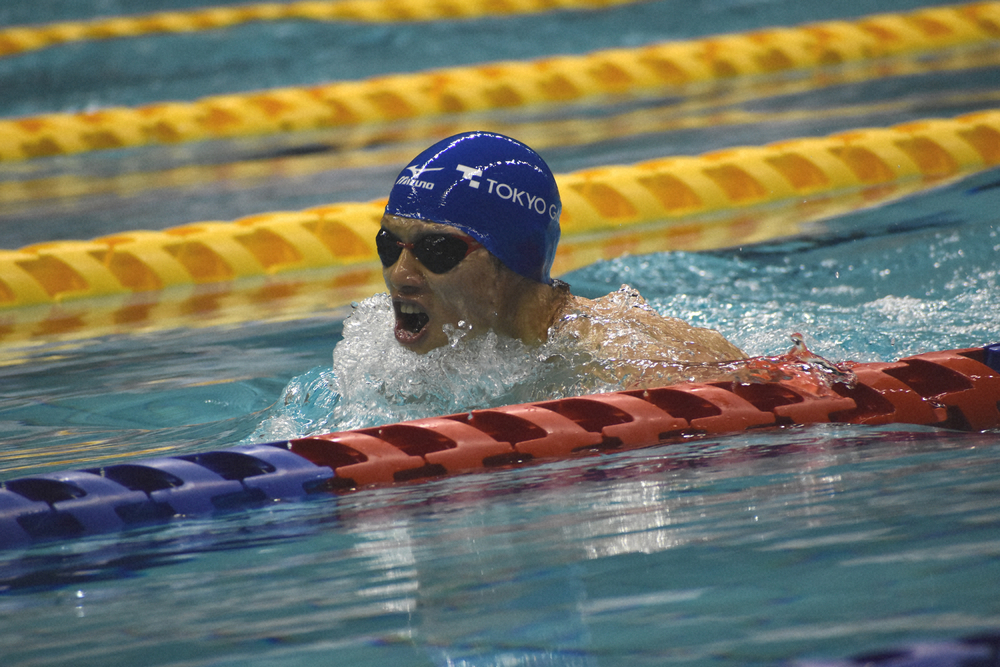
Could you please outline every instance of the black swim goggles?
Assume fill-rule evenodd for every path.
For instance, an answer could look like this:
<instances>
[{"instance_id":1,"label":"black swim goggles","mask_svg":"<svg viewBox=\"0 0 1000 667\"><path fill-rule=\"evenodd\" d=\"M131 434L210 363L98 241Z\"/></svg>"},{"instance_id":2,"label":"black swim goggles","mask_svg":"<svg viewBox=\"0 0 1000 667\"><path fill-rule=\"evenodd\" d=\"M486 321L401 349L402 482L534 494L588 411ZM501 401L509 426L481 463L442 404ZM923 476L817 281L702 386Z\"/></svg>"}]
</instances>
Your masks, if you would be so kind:
<instances>
[{"instance_id":1,"label":"black swim goggles","mask_svg":"<svg viewBox=\"0 0 1000 667\"><path fill-rule=\"evenodd\" d=\"M446 273L456 266L468 255L482 245L477 242L464 236L440 233L430 233L421 236L411 243L405 243L394 234L383 227L376 236L377 251L383 266L388 268L397 262L404 248L409 250L426 269L436 274Z\"/></svg>"}]
</instances>

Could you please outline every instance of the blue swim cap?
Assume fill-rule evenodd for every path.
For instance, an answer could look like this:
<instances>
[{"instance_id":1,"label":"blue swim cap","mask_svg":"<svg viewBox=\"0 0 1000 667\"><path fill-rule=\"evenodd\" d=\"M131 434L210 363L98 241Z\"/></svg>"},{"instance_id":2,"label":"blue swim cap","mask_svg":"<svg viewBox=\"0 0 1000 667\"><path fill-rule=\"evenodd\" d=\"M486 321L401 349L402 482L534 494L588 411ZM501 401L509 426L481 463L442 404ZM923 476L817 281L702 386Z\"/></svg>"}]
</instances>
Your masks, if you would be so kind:
<instances>
[{"instance_id":1,"label":"blue swim cap","mask_svg":"<svg viewBox=\"0 0 1000 667\"><path fill-rule=\"evenodd\" d=\"M387 214L454 226L475 239L510 269L527 278L547 284L552 282L549 275L560 234L559 220L561 203L553 174L540 156L527 146L509 137L487 132L468 132L447 138L428 148L410 162L399 175L389 195Z\"/></svg>"}]
</instances>

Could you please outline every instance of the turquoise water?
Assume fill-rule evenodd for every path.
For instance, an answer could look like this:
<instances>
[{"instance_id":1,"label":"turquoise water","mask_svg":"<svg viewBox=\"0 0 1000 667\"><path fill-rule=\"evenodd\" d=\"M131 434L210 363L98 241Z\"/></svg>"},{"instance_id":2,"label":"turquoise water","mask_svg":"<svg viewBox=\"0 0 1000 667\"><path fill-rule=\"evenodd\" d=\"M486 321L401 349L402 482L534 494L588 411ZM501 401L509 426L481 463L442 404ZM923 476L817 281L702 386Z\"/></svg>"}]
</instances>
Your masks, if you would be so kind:
<instances>
[{"instance_id":1,"label":"turquoise water","mask_svg":"<svg viewBox=\"0 0 1000 667\"><path fill-rule=\"evenodd\" d=\"M806 658L838 658L904 643L950 639L1000 627L1000 440L997 433L967 434L916 427L869 428L827 425L757 432L294 502L125 533L0 551L0 663L15 665L588 665L775 665ZM786 350L790 331L802 331L813 349L832 360L876 360L999 341L1000 171L996 169L894 203L814 223L797 239L703 253L665 253L604 261L564 276L579 295L598 296L629 282L662 312L719 329L752 355ZM233 445L282 412L285 388L326 373L350 309L331 306L297 318L37 341L31 348L6 349L0 377L0 479ZM323 31L308 25L254 26L199 38L178 36L66 48L0 61L4 95L4 114L209 94L280 81L282 85L387 71L408 54L413 69L469 58L522 57L919 6L925 3L807 3L762 1L650 2L626 10L434 27L429 34L408 26ZM399 165L388 159L363 166L338 163L333 150L329 167L303 175L275 170L261 182L219 177L200 183L46 197L0 209L4 248L50 238L69 238L379 196ZM974 110L998 92L995 66L957 69L755 99L743 105L775 114L757 124L630 135L551 146L545 154L557 171L719 147ZM273 143L239 142L211 147L137 150L0 167L5 180L145 173L181 165L299 164L308 158L269 155L303 140L292 136ZM0 8L0 22L22 22L150 9L139 2L53 3L43 19L27 1ZM696 114L664 99L644 102L650 114ZM568 119L616 113L615 105L567 110ZM510 30L510 40L463 39L463 35L502 28ZM788 106L825 113L792 120L776 112ZM334 46L304 46L320 31ZM291 44L302 57L281 57L281 44ZM358 53L344 36L375 45ZM63 67L83 65L78 82ZM335 73L315 63L335 60Z\"/></svg>"}]
</instances>

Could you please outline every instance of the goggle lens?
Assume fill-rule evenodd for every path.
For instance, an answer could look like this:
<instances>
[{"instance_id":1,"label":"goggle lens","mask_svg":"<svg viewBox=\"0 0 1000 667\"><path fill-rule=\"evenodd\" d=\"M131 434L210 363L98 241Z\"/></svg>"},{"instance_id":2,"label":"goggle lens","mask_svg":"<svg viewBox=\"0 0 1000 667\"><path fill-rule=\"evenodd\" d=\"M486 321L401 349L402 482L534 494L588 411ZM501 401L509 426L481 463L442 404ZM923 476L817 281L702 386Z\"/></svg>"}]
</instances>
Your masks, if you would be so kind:
<instances>
[{"instance_id":1,"label":"goggle lens","mask_svg":"<svg viewBox=\"0 0 1000 667\"><path fill-rule=\"evenodd\" d=\"M404 248L409 249L420 263L432 273L441 274L448 272L460 263L463 259L480 246L479 242L457 235L433 233L422 236L412 243L404 243L394 234L383 228L376 235L377 252L384 267L389 267L397 262Z\"/></svg>"}]
</instances>

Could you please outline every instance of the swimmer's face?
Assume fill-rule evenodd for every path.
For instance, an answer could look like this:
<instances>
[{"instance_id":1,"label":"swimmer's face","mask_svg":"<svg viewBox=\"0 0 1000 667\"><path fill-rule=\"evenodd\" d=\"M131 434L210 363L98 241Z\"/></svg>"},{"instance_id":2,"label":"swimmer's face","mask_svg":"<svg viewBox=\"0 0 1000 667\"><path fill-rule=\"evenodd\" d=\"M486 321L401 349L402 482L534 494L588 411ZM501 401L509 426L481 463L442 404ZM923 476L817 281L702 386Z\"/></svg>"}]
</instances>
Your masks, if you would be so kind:
<instances>
[{"instance_id":1,"label":"swimmer's face","mask_svg":"<svg viewBox=\"0 0 1000 667\"><path fill-rule=\"evenodd\" d=\"M492 329L504 333L505 304L510 302L505 293L510 282L505 275L506 271L487 251L454 227L395 216L387 215L382 218L382 228L393 236L384 236L393 247L396 239L406 244L418 243L428 234L448 234L473 242L469 245L459 244L460 251L455 257L467 252L452 268L442 272L433 272L418 259L413 248L401 248L398 259L383 268L383 276L391 298L395 316L394 335L401 346L421 354L447 344L448 338L444 330L445 325L456 327L462 322L471 327L472 336ZM437 271L443 267L428 259L428 264Z\"/></svg>"}]
</instances>

